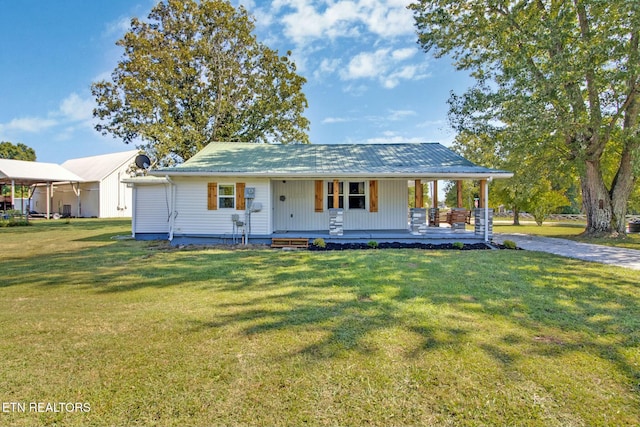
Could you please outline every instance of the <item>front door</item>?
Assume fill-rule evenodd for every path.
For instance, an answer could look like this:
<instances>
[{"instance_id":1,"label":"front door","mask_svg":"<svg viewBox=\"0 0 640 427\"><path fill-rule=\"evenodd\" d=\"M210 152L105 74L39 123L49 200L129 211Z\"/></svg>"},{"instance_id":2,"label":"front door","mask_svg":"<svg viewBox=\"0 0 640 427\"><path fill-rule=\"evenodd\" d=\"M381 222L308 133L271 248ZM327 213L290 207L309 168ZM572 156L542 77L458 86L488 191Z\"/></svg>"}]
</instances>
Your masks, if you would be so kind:
<instances>
[{"instance_id":1,"label":"front door","mask_svg":"<svg viewBox=\"0 0 640 427\"><path fill-rule=\"evenodd\" d=\"M274 232L282 231L305 230L309 229L309 200L309 181L295 181L287 180L285 181L274 181L273 186L273 206ZM313 196L312 190L310 195Z\"/></svg>"}]
</instances>

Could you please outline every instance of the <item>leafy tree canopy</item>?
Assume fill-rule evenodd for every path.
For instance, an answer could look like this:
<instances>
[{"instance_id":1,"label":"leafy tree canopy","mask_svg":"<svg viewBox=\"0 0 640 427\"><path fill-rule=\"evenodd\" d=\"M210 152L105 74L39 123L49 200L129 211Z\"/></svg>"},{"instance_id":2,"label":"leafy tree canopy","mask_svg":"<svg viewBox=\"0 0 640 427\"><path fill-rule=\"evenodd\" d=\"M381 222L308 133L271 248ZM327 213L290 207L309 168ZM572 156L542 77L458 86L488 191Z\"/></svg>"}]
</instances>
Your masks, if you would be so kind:
<instances>
[{"instance_id":1,"label":"leafy tree canopy","mask_svg":"<svg viewBox=\"0 0 640 427\"><path fill-rule=\"evenodd\" d=\"M587 215L587 232L591 234L624 233L627 203L639 173L640 128L638 123L640 82L640 2L627 0L526 0L419 0L412 5L422 48L433 51L437 57L451 56L459 69L469 70L477 80L477 86L455 101L458 109L460 127L473 133L490 135L493 129L515 126L517 135L536 135L533 139L519 137L512 141L507 152L542 153L554 156L579 173L583 207Z\"/></svg>"},{"instance_id":2,"label":"leafy tree canopy","mask_svg":"<svg viewBox=\"0 0 640 427\"><path fill-rule=\"evenodd\" d=\"M0 158L7 159L21 160L28 161L36 161L36 155L35 150L22 143L13 144L13 143L5 141L1 141L0 144Z\"/></svg>"},{"instance_id":3,"label":"leafy tree canopy","mask_svg":"<svg viewBox=\"0 0 640 427\"><path fill-rule=\"evenodd\" d=\"M210 143L217 141L308 143L309 121L302 115L308 103L301 89L306 80L297 74L295 65L289 58L290 53L283 56L259 42L253 34L254 23L243 7L236 9L226 0L167 0L159 3L152 10L147 20L132 19L131 28L117 44L124 49L123 57L112 74L111 81L95 82L91 88L98 105L93 114L102 121L95 127L99 132L121 138L127 143L136 143L163 165L186 160Z\"/></svg>"}]
</instances>

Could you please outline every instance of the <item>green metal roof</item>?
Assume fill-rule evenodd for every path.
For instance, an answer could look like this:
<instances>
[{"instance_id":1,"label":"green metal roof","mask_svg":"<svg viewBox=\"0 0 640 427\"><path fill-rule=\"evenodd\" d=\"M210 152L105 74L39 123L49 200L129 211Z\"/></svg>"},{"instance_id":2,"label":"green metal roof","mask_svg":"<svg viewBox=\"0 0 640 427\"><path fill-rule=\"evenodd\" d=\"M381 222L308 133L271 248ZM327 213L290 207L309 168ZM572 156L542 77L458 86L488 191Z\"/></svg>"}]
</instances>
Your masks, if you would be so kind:
<instances>
[{"instance_id":1,"label":"green metal roof","mask_svg":"<svg viewBox=\"0 0 640 427\"><path fill-rule=\"evenodd\" d=\"M490 169L476 165L438 143L359 144L309 145L293 144L287 145L240 143L211 143L189 160L175 167L160 169L151 172L152 175L225 175L278 177L316 177L320 178L350 176L391 177L461 177L509 177L513 175L506 171Z\"/></svg>"}]
</instances>

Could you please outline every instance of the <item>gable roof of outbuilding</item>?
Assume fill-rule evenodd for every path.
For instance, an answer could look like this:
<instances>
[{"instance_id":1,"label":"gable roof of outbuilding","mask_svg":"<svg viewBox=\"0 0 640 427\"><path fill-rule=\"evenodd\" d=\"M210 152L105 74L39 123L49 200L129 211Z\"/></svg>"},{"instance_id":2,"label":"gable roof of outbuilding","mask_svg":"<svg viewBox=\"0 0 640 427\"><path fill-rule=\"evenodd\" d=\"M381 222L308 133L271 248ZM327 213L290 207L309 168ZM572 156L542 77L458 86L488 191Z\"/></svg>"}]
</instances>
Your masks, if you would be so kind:
<instances>
[{"instance_id":1,"label":"gable roof of outbuilding","mask_svg":"<svg viewBox=\"0 0 640 427\"><path fill-rule=\"evenodd\" d=\"M94 156L72 159L65 161L61 166L71 171L77 175L82 177L86 182L101 181L106 178L117 169L127 164L132 164L139 150L129 150L131 151L120 152Z\"/></svg>"},{"instance_id":2,"label":"gable roof of outbuilding","mask_svg":"<svg viewBox=\"0 0 640 427\"><path fill-rule=\"evenodd\" d=\"M13 181L17 184L28 185L51 182L84 182L83 178L57 164L31 161L27 161L7 159L0 159L0 182L9 183Z\"/></svg>"},{"instance_id":3,"label":"gable roof of outbuilding","mask_svg":"<svg viewBox=\"0 0 640 427\"><path fill-rule=\"evenodd\" d=\"M295 145L260 144L244 143L211 143L189 160L178 166L151 171L151 175L256 176L283 178L299 178L380 177L415 178L425 177L442 178L468 178L509 177L513 175L509 172L491 169L476 165L449 149L438 143L359 144Z\"/></svg>"}]
</instances>

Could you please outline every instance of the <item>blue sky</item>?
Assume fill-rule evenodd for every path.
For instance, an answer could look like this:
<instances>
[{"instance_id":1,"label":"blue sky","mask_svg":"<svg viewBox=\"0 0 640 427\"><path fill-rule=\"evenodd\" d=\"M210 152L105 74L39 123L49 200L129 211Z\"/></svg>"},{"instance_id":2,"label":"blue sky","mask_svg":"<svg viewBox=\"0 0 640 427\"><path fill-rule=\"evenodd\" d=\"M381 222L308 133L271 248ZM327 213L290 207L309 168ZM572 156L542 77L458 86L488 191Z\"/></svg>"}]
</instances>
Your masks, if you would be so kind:
<instances>
[{"instance_id":1,"label":"blue sky","mask_svg":"<svg viewBox=\"0 0 640 427\"><path fill-rule=\"evenodd\" d=\"M448 145L455 137L447 122L447 101L450 91L463 92L472 82L465 74L456 71L446 59L436 60L418 48L412 15L406 8L408 0L355 0L345 1L277 0L273 1L233 0L234 5L243 4L256 19L256 34L261 41L282 53L291 50L300 74L309 81L303 88L310 105L305 114L311 121L310 140L314 143L367 143L435 141ZM108 78L123 53L114 43L127 31L131 17L146 17L154 4L154 0L32 0L28 1L0 0L0 140L26 144L35 149L39 161L61 163L68 159L128 150L135 148L109 136L102 136L93 129L96 120L91 117L94 101L90 92L91 82Z\"/></svg>"}]
</instances>

